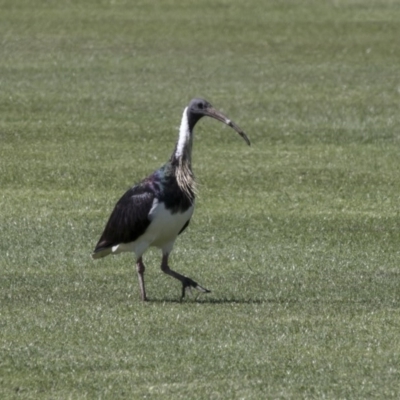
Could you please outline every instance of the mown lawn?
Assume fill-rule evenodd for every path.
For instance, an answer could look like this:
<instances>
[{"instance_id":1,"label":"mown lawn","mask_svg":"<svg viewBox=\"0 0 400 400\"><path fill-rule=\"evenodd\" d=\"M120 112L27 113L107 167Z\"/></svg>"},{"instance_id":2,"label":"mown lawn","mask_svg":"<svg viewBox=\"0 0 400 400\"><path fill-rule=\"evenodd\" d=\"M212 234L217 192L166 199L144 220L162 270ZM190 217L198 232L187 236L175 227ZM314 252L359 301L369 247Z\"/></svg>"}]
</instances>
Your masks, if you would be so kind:
<instances>
[{"instance_id":1,"label":"mown lawn","mask_svg":"<svg viewBox=\"0 0 400 400\"><path fill-rule=\"evenodd\" d=\"M399 162L400 140L400 2L387 0L343 1L150 1L78 1L0 0L0 399L155 399L372 398L397 399L400 392L400 187ZM133 256L126 254L95 262L89 258L113 205L126 189L167 161L174 147L183 108L195 95L206 98L243 128L253 143L249 148L233 131L212 120L202 120L195 129L194 168L200 185L197 207L189 228L177 241L170 265L213 291L180 303L180 284L159 271L160 255L155 249L146 254L148 303L141 304Z\"/></svg>"}]
</instances>

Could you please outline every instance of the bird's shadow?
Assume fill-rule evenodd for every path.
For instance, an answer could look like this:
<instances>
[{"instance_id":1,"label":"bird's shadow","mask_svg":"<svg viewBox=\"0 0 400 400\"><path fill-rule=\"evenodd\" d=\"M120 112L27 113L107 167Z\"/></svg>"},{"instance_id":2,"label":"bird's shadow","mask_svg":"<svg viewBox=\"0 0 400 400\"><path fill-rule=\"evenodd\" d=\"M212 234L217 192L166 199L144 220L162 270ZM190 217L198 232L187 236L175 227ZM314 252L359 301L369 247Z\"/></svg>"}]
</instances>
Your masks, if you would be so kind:
<instances>
[{"instance_id":1,"label":"bird's shadow","mask_svg":"<svg viewBox=\"0 0 400 400\"><path fill-rule=\"evenodd\" d=\"M204 304L213 305L236 304L263 304L272 303L276 304L287 303L294 300L274 298L276 299L269 298L265 299L255 298L214 298L202 296L195 298L186 298L182 299L176 298L152 298L148 299L147 303L170 304Z\"/></svg>"}]
</instances>

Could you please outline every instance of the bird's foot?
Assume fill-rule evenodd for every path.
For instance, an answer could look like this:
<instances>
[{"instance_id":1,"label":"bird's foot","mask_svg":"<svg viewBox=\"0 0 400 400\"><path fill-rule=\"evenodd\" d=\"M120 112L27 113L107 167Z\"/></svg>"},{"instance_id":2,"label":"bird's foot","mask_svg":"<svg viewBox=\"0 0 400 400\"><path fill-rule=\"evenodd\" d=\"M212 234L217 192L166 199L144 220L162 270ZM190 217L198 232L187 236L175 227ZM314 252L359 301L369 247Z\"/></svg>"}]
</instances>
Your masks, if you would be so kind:
<instances>
[{"instance_id":1,"label":"bird's foot","mask_svg":"<svg viewBox=\"0 0 400 400\"><path fill-rule=\"evenodd\" d=\"M185 278L182 282L182 294L181 299L183 299L184 298L186 293L186 289L188 289L190 294L192 294L191 289L192 287L198 290L203 293L210 293L210 290L207 289L201 286L196 282L189 278L185 277Z\"/></svg>"}]
</instances>

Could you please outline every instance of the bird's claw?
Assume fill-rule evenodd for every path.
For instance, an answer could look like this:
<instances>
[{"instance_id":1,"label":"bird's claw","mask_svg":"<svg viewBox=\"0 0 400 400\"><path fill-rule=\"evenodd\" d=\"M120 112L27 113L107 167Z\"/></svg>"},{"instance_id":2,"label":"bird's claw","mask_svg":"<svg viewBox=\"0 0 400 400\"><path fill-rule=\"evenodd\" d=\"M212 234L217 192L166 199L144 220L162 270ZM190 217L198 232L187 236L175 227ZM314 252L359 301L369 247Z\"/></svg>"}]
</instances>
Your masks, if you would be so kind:
<instances>
[{"instance_id":1,"label":"bird's claw","mask_svg":"<svg viewBox=\"0 0 400 400\"><path fill-rule=\"evenodd\" d=\"M206 293L210 293L210 290L207 289L201 286L196 282L189 278L185 278L185 279L182 283L182 294L181 299L183 299L184 298L186 293L186 289L189 289L189 293L192 294L191 287L195 288L201 292Z\"/></svg>"}]
</instances>

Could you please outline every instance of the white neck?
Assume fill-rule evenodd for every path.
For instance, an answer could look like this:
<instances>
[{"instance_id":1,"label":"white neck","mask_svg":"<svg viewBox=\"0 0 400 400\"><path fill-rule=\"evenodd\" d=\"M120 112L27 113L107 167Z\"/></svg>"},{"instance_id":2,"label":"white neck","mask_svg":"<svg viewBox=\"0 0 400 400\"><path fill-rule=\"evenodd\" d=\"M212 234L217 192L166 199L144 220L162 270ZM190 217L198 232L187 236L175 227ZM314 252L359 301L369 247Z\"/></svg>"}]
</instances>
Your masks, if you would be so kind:
<instances>
[{"instance_id":1,"label":"white neck","mask_svg":"<svg viewBox=\"0 0 400 400\"><path fill-rule=\"evenodd\" d=\"M175 156L177 159L181 157L184 153L185 152L185 148L189 143L191 139L191 133L189 129L189 127L187 115L187 108L185 108L182 118L180 127L179 134L178 142L176 147Z\"/></svg>"}]
</instances>

